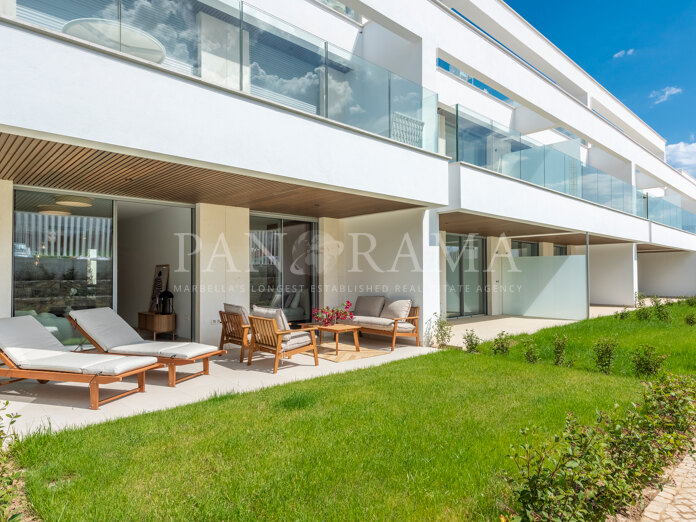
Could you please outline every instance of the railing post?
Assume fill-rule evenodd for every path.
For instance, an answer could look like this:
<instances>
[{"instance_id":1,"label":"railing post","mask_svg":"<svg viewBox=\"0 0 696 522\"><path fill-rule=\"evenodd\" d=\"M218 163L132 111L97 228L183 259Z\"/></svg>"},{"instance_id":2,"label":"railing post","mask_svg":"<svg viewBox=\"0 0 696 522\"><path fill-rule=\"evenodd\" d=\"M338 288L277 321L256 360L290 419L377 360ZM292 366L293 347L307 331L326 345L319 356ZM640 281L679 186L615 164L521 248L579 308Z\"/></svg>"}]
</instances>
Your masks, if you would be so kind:
<instances>
[{"instance_id":1,"label":"railing post","mask_svg":"<svg viewBox=\"0 0 696 522\"><path fill-rule=\"evenodd\" d=\"M392 118L391 97L391 93L392 75L391 71L388 71L388 109L388 116L389 126L388 133L389 131L388 137L393 139L392 136Z\"/></svg>"},{"instance_id":2,"label":"railing post","mask_svg":"<svg viewBox=\"0 0 696 522\"><path fill-rule=\"evenodd\" d=\"M244 91L244 50L243 45L244 41L243 34L243 27L244 19L243 14L244 6L244 2L240 2L239 21L239 91L242 92Z\"/></svg>"},{"instance_id":3,"label":"railing post","mask_svg":"<svg viewBox=\"0 0 696 522\"><path fill-rule=\"evenodd\" d=\"M328 41L324 41L324 82L323 105L323 116L327 118L329 117L328 109L329 105L329 75L328 68L329 56Z\"/></svg>"}]
</instances>

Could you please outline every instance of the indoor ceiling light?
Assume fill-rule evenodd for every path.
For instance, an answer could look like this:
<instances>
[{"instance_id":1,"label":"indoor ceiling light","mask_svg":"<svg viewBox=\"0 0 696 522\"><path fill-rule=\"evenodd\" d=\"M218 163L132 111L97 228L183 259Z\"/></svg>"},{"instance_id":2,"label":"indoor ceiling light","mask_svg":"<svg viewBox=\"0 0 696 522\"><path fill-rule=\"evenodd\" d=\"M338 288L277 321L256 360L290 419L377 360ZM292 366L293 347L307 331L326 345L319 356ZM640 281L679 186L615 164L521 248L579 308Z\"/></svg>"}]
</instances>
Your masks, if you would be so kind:
<instances>
[{"instance_id":1,"label":"indoor ceiling light","mask_svg":"<svg viewBox=\"0 0 696 522\"><path fill-rule=\"evenodd\" d=\"M48 215L65 216L71 215L71 211L64 206L58 205L38 205L38 214Z\"/></svg>"},{"instance_id":2,"label":"indoor ceiling light","mask_svg":"<svg viewBox=\"0 0 696 522\"><path fill-rule=\"evenodd\" d=\"M73 207L91 207L93 204L93 199L88 197L81 196L67 195L55 195L55 201L57 205Z\"/></svg>"}]
</instances>

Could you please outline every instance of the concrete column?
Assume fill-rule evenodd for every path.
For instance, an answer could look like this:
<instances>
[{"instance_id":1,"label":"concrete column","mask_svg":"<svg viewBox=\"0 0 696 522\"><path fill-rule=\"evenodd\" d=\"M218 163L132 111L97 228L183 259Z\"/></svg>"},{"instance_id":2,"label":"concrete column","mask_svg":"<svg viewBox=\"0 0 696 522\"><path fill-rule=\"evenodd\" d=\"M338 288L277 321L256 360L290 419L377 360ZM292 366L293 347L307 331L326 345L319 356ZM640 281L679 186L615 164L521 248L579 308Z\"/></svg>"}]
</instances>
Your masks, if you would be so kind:
<instances>
[{"instance_id":1,"label":"concrete column","mask_svg":"<svg viewBox=\"0 0 696 522\"><path fill-rule=\"evenodd\" d=\"M554 245L553 243L545 242L540 242L539 245L539 255L542 256L553 256L554 254L554 248L553 250Z\"/></svg>"},{"instance_id":2,"label":"concrete column","mask_svg":"<svg viewBox=\"0 0 696 522\"><path fill-rule=\"evenodd\" d=\"M249 245L249 209L206 204L197 204L196 209L196 232L198 240L196 262L196 317L197 323L196 338L200 343L215 344L219 342L221 330L218 311L222 309L225 302L249 307L250 300Z\"/></svg>"},{"instance_id":3,"label":"concrete column","mask_svg":"<svg viewBox=\"0 0 696 522\"><path fill-rule=\"evenodd\" d=\"M0 0L0 16L12 19L16 18L16 0Z\"/></svg>"},{"instance_id":4,"label":"concrete column","mask_svg":"<svg viewBox=\"0 0 696 522\"><path fill-rule=\"evenodd\" d=\"M318 226L318 278L319 282L318 303L320 307L329 306L333 307L342 304L339 289L345 277L344 251L343 234L341 220L330 218L320 218Z\"/></svg>"},{"instance_id":5,"label":"concrete column","mask_svg":"<svg viewBox=\"0 0 696 522\"><path fill-rule=\"evenodd\" d=\"M12 313L13 265L13 185L12 181L0 180L0 317L10 317Z\"/></svg>"},{"instance_id":6,"label":"concrete column","mask_svg":"<svg viewBox=\"0 0 696 522\"><path fill-rule=\"evenodd\" d=\"M422 266L423 270L422 279L422 294L421 317L425 319L431 317L435 314L439 314L442 310L441 303L441 295L442 291L441 282L441 234L439 228L439 215L436 210L428 210L424 212L422 230L423 237Z\"/></svg>"},{"instance_id":7,"label":"concrete column","mask_svg":"<svg viewBox=\"0 0 696 522\"><path fill-rule=\"evenodd\" d=\"M447 315L447 261L446 238L446 231L439 231L440 253L440 314Z\"/></svg>"}]
</instances>

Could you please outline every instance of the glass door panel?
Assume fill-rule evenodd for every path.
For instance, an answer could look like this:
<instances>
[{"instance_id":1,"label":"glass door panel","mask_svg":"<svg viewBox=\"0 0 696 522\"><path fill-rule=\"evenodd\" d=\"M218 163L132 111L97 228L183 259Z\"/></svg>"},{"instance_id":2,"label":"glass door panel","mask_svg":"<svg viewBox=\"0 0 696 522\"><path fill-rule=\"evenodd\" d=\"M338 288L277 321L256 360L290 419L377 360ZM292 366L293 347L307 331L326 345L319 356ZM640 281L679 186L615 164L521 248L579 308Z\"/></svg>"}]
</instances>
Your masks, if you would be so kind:
<instances>
[{"instance_id":1,"label":"glass door panel","mask_svg":"<svg viewBox=\"0 0 696 522\"><path fill-rule=\"evenodd\" d=\"M484 314L486 309L485 274L484 270L485 256L485 247L484 238L474 238L453 234L446 234L446 250L447 254L446 273L447 291L446 289L447 312L448 317L455 317Z\"/></svg>"}]
</instances>

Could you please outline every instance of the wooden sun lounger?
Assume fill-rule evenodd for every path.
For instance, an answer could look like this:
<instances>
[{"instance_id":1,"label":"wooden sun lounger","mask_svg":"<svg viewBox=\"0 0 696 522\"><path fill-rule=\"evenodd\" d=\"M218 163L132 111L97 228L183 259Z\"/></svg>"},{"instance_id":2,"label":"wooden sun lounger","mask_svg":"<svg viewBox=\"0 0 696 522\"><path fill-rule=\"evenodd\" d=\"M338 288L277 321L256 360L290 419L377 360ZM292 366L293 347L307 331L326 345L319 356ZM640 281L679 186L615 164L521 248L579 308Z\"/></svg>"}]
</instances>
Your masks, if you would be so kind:
<instances>
[{"instance_id":1,"label":"wooden sun lounger","mask_svg":"<svg viewBox=\"0 0 696 522\"><path fill-rule=\"evenodd\" d=\"M224 355L228 351L221 349L216 350L186 359L143 354L125 354L107 351L76 322L72 317L68 316L68 319L72 326L82 335L101 353L116 355L131 356L149 356L156 357L161 366L167 366L168 370L168 385L173 388L177 384L201 375L209 375L209 371L210 357ZM176 376L177 367L195 363L202 360L203 370L177 379Z\"/></svg>"},{"instance_id":2,"label":"wooden sun lounger","mask_svg":"<svg viewBox=\"0 0 696 522\"><path fill-rule=\"evenodd\" d=\"M145 391L145 371L162 368L162 364L157 363L116 375L100 375L40 370L27 370L19 368L0 350L0 359L6 366L0 368L0 377L6 377L12 380L0 384L4 385L27 379L37 379L42 385L50 381L84 383L89 383L90 399L90 409L98 410L101 405L132 394ZM99 397L99 385L108 384L121 381L126 378L137 374L138 380L138 387L100 400Z\"/></svg>"}]
</instances>

